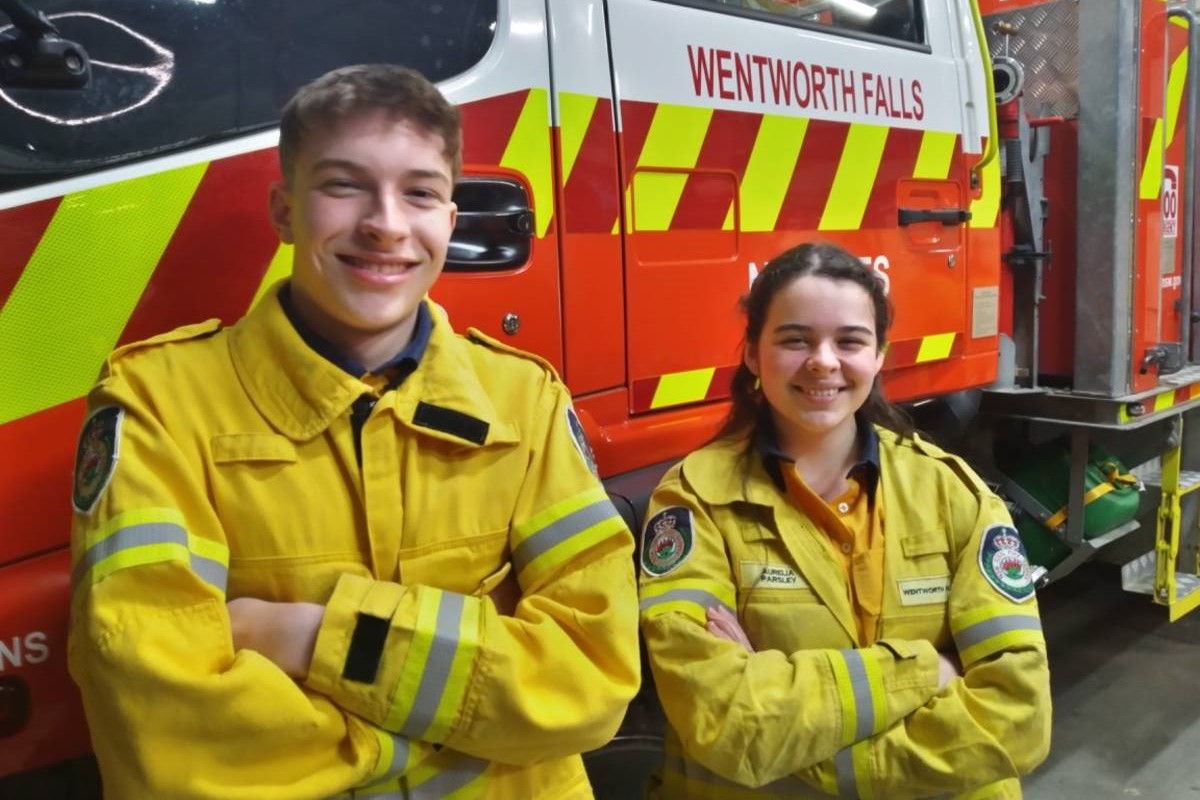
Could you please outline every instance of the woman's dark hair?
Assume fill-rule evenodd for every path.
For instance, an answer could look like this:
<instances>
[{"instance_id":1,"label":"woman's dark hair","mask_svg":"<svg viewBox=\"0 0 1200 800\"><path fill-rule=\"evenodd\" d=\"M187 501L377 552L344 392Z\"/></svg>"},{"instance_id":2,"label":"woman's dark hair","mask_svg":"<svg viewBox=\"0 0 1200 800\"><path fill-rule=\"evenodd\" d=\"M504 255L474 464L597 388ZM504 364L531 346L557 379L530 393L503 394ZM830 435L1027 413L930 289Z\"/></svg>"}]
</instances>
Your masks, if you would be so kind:
<instances>
[{"instance_id":1,"label":"woman's dark hair","mask_svg":"<svg viewBox=\"0 0 1200 800\"><path fill-rule=\"evenodd\" d=\"M877 347L883 349L887 343L887 333L892 320L892 309L883 284L873 270L861 263L859 259L839 246L827 243L806 243L783 252L767 263L739 304L746 317L743 351L759 341L772 302L776 295L801 277L812 276L853 283L865 290L873 303ZM766 399L756 386L757 378L746 365L743 358L732 380L731 390L733 406L716 438L754 433L765 410ZM913 424L906 413L883 398L880 375L876 375L868 397L860 411L867 421L892 430L903 438L914 433Z\"/></svg>"}]
</instances>

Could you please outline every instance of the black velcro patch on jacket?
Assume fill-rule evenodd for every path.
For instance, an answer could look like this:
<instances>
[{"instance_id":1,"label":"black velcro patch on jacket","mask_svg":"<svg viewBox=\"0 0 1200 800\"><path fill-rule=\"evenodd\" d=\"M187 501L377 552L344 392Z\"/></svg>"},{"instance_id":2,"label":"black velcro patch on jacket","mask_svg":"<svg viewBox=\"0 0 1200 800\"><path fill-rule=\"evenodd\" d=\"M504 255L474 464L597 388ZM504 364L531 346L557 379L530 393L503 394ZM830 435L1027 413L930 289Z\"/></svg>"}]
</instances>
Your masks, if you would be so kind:
<instances>
[{"instance_id":1,"label":"black velcro patch on jacket","mask_svg":"<svg viewBox=\"0 0 1200 800\"><path fill-rule=\"evenodd\" d=\"M486 442L489 427L488 423L461 412L419 401L412 421L416 425L437 430L480 445Z\"/></svg>"},{"instance_id":2,"label":"black velcro patch on jacket","mask_svg":"<svg viewBox=\"0 0 1200 800\"><path fill-rule=\"evenodd\" d=\"M359 613L351 639L342 675L342 679L363 683L373 683L376 678L390 626L390 620Z\"/></svg>"}]
</instances>

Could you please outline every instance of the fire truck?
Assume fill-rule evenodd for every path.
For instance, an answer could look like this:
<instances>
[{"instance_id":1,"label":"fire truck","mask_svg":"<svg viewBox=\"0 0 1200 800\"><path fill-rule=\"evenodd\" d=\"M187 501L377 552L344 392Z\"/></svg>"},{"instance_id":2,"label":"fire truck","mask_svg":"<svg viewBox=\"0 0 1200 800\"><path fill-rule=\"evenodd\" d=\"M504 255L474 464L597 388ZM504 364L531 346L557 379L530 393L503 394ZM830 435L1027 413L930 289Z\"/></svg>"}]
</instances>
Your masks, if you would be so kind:
<instances>
[{"instance_id":1,"label":"fire truck","mask_svg":"<svg viewBox=\"0 0 1200 800\"><path fill-rule=\"evenodd\" d=\"M463 111L465 173L454 195L460 211L445 271L433 294L459 329L469 325L549 360L568 381L606 486L636 532L647 496L668 464L712 437L727 410L728 382L740 358L738 299L771 256L803 240L835 241L860 256L887 286L897 314L883 374L889 399L907 404L925 431L966 455L1011 504L1045 585L1092 557L1121 563L1123 588L1148 594L1174 620L1200 604L1197 511L1200 375L1194 271L1197 21L1193 0L436 0L399 4L371 0L148 3L107 0L0 0L0 796L87 797L98 795L78 696L66 672L71 472L86 394L112 348L209 317L234 322L289 272L290 254L266 222L266 189L276 178L277 109L297 86L338 65L371 61L408 63L428 74ZM617 741L589 762L599 797L636 797L627 776L656 758L652 688L636 701Z\"/></svg>"}]
</instances>

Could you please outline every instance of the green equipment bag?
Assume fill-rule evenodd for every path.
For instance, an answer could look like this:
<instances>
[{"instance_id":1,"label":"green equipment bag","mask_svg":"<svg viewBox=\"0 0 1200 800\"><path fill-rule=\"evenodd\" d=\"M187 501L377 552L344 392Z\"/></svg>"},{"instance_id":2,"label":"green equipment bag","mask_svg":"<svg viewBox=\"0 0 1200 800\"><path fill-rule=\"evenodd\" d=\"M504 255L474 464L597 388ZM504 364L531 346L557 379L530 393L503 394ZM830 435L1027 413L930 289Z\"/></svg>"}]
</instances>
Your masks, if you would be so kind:
<instances>
[{"instance_id":1,"label":"green equipment bag","mask_svg":"<svg viewBox=\"0 0 1200 800\"><path fill-rule=\"evenodd\" d=\"M1039 523L1032 515L1022 513L1016 523L1031 562L1049 569L1061 562L1072 551L1053 530L1066 523L1070 468L1070 443L1064 439L1058 439L1040 447L1012 473L1013 480L1052 513L1045 523ZM1139 508L1141 484L1116 457L1099 445L1093 444L1089 446L1085 477L1083 539L1090 539L1110 531L1134 518Z\"/></svg>"}]
</instances>

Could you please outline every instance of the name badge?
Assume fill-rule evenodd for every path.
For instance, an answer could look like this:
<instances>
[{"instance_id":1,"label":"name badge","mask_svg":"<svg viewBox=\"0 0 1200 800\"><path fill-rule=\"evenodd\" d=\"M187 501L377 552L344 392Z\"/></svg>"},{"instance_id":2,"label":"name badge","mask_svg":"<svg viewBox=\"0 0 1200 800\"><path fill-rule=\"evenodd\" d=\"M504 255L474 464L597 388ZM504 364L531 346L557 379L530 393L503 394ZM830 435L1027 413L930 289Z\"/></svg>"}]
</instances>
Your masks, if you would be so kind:
<instances>
[{"instance_id":1,"label":"name badge","mask_svg":"<svg viewBox=\"0 0 1200 800\"><path fill-rule=\"evenodd\" d=\"M809 588L807 582L789 566L759 562L741 561L741 587L745 589L756 588L801 589Z\"/></svg>"},{"instance_id":2,"label":"name badge","mask_svg":"<svg viewBox=\"0 0 1200 800\"><path fill-rule=\"evenodd\" d=\"M924 578L903 579L897 581L901 604L905 606L914 606L938 604L945 604L948 600L950 581L949 575Z\"/></svg>"}]
</instances>

